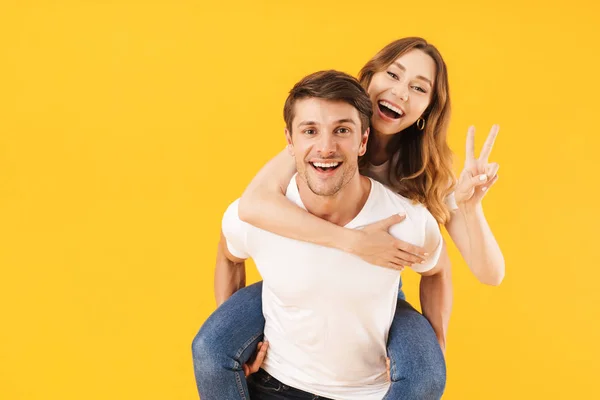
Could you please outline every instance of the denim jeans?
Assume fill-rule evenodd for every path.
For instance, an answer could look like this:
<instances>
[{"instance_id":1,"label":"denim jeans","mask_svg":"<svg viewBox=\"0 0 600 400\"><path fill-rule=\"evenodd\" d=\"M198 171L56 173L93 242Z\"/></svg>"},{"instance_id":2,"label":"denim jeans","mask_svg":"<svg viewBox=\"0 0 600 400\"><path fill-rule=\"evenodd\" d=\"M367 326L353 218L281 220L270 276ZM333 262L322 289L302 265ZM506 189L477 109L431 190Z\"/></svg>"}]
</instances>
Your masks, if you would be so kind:
<instances>
[{"instance_id":1,"label":"denim jeans","mask_svg":"<svg viewBox=\"0 0 600 400\"><path fill-rule=\"evenodd\" d=\"M264 370L260 369L257 373L253 374L248 377L248 384L252 400L332 400L327 398L315 395L286 385L274 378Z\"/></svg>"},{"instance_id":2,"label":"denim jeans","mask_svg":"<svg viewBox=\"0 0 600 400\"><path fill-rule=\"evenodd\" d=\"M263 339L264 319L262 312L262 282L258 282L235 293L212 314L205 322L194 339L192 345L194 369L198 391L202 400L250 400L248 385L242 367L255 352L258 342ZM432 328L427 319L405 301L400 290L396 311L389 333L387 350L390 361L391 385L383 400L439 400L445 388L446 376L446 367L444 357Z\"/></svg>"}]
</instances>

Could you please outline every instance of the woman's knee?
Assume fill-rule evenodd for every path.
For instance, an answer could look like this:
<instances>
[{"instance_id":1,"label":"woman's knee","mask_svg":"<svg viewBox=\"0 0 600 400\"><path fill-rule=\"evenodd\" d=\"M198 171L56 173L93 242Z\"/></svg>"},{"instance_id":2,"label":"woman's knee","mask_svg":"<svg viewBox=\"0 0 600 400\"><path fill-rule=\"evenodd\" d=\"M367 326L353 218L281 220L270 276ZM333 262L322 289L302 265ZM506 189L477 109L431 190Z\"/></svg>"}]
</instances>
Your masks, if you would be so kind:
<instances>
[{"instance_id":1,"label":"woman's knee","mask_svg":"<svg viewBox=\"0 0 600 400\"><path fill-rule=\"evenodd\" d=\"M193 340L192 345L192 353L195 368L204 370L208 373L213 370L226 369L239 369L241 363L245 362L252 352L262 334L264 327L264 318L262 314L261 292L262 282L242 289L221 306L206 320Z\"/></svg>"},{"instance_id":2,"label":"woman's knee","mask_svg":"<svg viewBox=\"0 0 600 400\"><path fill-rule=\"evenodd\" d=\"M209 375L227 367L231 368L234 365L227 365L227 358L213 332L203 326L194 338L192 342L192 354L195 372L200 372L204 375Z\"/></svg>"},{"instance_id":3,"label":"woman's knee","mask_svg":"<svg viewBox=\"0 0 600 400\"><path fill-rule=\"evenodd\" d=\"M391 362L391 376L392 382L402 381L414 394L414 398L432 399L440 397L445 387L446 379L446 368L445 359L432 327L426 318L408 305L399 308L390 333L388 344L388 351Z\"/></svg>"}]
</instances>

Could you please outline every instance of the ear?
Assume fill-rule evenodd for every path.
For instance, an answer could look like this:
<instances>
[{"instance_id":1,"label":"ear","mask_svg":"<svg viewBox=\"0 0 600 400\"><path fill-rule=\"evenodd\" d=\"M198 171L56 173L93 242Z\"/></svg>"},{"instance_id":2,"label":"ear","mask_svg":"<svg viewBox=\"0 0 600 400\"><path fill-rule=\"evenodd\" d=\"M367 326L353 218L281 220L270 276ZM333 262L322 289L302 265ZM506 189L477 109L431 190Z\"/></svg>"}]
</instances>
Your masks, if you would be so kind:
<instances>
[{"instance_id":1,"label":"ear","mask_svg":"<svg viewBox=\"0 0 600 400\"><path fill-rule=\"evenodd\" d=\"M363 134L361 138L361 143L359 149L359 156L363 156L366 152L367 148L368 137L369 139L370 128L367 128Z\"/></svg>"},{"instance_id":2,"label":"ear","mask_svg":"<svg viewBox=\"0 0 600 400\"><path fill-rule=\"evenodd\" d=\"M286 127L285 132L286 140L288 144L287 147L288 153L292 156L294 156L293 147L292 136L291 138L291 133Z\"/></svg>"}]
</instances>

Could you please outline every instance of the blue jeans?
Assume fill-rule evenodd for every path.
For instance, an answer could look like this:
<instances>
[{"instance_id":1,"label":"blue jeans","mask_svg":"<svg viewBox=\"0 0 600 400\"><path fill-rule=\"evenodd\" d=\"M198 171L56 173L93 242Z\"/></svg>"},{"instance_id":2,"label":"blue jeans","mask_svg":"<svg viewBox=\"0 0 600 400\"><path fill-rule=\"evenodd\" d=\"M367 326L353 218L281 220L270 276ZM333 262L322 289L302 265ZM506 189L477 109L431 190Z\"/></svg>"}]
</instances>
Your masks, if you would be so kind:
<instances>
[{"instance_id":1,"label":"blue jeans","mask_svg":"<svg viewBox=\"0 0 600 400\"><path fill-rule=\"evenodd\" d=\"M192 345L194 368L198 391L202 400L250 400L248 386L242 367L255 352L258 342L262 340L265 321L262 312L262 282L258 282L235 293L212 314L205 322L194 339ZM445 388L446 376L446 367L444 357L432 328L427 319L403 299L403 295L400 290L396 311L389 333L387 350L390 361L391 385L383 400L439 400Z\"/></svg>"}]
</instances>

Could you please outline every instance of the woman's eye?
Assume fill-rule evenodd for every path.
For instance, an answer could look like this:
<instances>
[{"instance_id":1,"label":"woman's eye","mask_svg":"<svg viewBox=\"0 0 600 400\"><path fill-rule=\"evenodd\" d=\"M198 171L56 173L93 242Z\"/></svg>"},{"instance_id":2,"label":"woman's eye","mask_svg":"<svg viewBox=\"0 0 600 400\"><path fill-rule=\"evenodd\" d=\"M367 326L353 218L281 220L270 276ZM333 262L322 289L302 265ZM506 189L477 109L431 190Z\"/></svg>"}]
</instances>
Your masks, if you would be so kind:
<instances>
[{"instance_id":1,"label":"woman's eye","mask_svg":"<svg viewBox=\"0 0 600 400\"><path fill-rule=\"evenodd\" d=\"M387 74L394 79L398 80L398 75L394 74L393 72L387 71Z\"/></svg>"},{"instance_id":2,"label":"woman's eye","mask_svg":"<svg viewBox=\"0 0 600 400\"><path fill-rule=\"evenodd\" d=\"M426 93L426 90L418 86L413 86L414 89L423 93Z\"/></svg>"}]
</instances>

